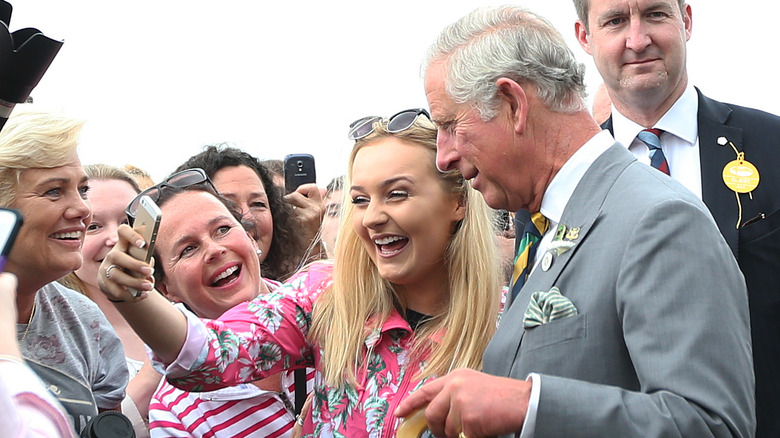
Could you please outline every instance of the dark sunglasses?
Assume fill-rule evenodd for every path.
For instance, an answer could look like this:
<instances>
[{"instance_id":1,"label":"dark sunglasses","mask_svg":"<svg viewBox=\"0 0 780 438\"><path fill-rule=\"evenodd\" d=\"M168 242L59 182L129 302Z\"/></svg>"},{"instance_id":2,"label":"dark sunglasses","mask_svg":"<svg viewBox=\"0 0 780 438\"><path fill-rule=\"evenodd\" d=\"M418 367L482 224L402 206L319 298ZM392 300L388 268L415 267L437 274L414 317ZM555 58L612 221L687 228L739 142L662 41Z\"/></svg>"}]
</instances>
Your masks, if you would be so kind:
<instances>
[{"instance_id":1,"label":"dark sunglasses","mask_svg":"<svg viewBox=\"0 0 780 438\"><path fill-rule=\"evenodd\" d=\"M153 201L157 202L161 194L161 190L166 187L184 188L198 184L207 183L216 193L217 191L213 184L203 169L199 168L191 168L175 173L160 183L146 189L136 196L130 203L125 211L131 224L136 216L141 197L145 195L150 197Z\"/></svg>"},{"instance_id":2,"label":"dark sunglasses","mask_svg":"<svg viewBox=\"0 0 780 438\"><path fill-rule=\"evenodd\" d=\"M399 112L387 119L387 131L394 134L410 128L414 123L419 115L424 115L431 121L431 117L427 110L420 108L410 109ZM374 122L384 122L383 117L375 116L367 116L353 122L349 125L350 129L348 134L348 138L355 141L363 138L371 134L374 130Z\"/></svg>"}]
</instances>

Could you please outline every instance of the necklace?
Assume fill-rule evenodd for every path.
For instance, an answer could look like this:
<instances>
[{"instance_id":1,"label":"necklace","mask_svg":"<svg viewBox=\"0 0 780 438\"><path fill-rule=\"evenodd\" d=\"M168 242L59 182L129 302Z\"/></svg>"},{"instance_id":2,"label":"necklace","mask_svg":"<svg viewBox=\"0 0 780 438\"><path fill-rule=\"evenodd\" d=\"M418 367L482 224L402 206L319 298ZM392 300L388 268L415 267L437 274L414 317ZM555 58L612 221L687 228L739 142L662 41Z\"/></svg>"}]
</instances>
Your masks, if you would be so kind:
<instances>
[{"instance_id":1,"label":"necklace","mask_svg":"<svg viewBox=\"0 0 780 438\"><path fill-rule=\"evenodd\" d=\"M30 317L29 318L27 325L23 333L20 343L20 345L23 344L26 337L33 318L36 308L36 302L34 299L33 303Z\"/></svg>"}]
</instances>

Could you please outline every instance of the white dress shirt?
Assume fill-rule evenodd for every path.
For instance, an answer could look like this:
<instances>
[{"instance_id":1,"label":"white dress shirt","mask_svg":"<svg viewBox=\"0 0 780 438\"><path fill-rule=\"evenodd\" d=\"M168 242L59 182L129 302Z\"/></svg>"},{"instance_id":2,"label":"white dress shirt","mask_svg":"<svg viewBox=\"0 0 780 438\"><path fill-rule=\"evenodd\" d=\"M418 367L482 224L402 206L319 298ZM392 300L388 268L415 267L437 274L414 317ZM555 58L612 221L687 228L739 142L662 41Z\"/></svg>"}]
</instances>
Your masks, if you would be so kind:
<instances>
[{"instance_id":1,"label":"white dress shirt","mask_svg":"<svg viewBox=\"0 0 780 438\"><path fill-rule=\"evenodd\" d=\"M543 235L536 252L536 256L533 262L533 269L535 270L540 259L539 254L543 254L550 245L565 208L580 181L595 160L616 142L608 131L604 130L594 136L571 156L554 177L545 191L539 211L549 220L549 226L547 232ZM531 373L529 377L532 383L532 387L527 412L519 438L533 438L540 395L540 378L538 373Z\"/></svg>"},{"instance_id":2,"label":"white dress shirt","mask_svg":"<svg viewBox=\"0 0 780 438\"><path fill-rule=\"evenodd\" d=\"M689 84L682 95L652 128L657 128L664 131L660 137L661 148L668 162L671 177L680 182L701 200L702 194L700 157L699 150L697 117L698 109L698 96L693 86ZM650 161L648 145L635 137L645 128L619 113L613 104L612 111L612 119L614 136L617 141L626 146L636 156L639 161L649 165Z\"/></svg>"}]
</instances>

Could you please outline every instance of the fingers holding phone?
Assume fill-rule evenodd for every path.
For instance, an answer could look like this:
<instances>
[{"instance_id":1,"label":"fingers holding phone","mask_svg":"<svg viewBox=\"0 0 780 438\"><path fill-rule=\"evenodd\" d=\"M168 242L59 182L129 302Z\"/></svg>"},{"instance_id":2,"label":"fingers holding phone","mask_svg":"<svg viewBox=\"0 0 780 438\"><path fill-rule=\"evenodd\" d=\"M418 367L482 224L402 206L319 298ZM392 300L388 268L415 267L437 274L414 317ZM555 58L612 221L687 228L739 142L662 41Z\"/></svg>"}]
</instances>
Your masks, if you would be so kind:
<instances>
[{"instance_id":1,"label":"fingers holding phone","mask_svg":"<svg viewBox=\"0 0 780 438\"><path fill-rule=\"evenodd\" d=\"M118 241L105 257L98 271L98 286L111 302L119 302L137 301L147 296L144 292L154 289L153 270L151 265L132 256L128 252L130 248L142 249L146 247L146 243L141 235L127 225L121 225L118 229ZM142 291L137 297L131 290Z\"/></svg>"},{"instance_id":2,"label":"fingers holding phone","mask_svg":"<svg viewBox=\"0 0 780 438\"><path fill-rule=\"evenodd\" d=\"M137 232L144 240L144 247L129 246L128 253L135 258L149 264L151 261L154 253L154 249L162 215L161 211L154 201L148 196L142 196L139 202L139 206L133 224L133 230ZM139 290L131 289L131 292L135 298L141 294Z\"/></svg>"},{"instance_id":3,"label":"fingers holding phone","mask_svg":"<svg viewBox=\"0 0 780 438\"><path fill-rule=\"evenodd\" d=\"M301 227L303 238L311 240L316 236L320 228L322 219L324 212L324 204L322 195L320 189L314 184L305 184L298 187L294 192L289 194L284 197L285 202L293 206L293 212L296 219Z\"/></svg>"}]
</instances>

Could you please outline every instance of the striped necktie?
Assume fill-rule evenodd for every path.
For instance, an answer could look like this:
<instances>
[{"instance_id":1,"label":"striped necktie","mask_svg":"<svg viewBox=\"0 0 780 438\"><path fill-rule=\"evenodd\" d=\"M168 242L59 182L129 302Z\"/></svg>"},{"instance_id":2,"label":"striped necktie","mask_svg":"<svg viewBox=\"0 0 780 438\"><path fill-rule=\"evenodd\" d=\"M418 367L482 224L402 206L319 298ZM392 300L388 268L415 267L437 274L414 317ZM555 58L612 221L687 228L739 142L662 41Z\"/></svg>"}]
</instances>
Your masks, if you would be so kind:
<instances>
[{"instance_id":1,"label":"striped necktie","mask_svg":"<svg viewBox=\"0 0 780 438\"><path fill-rule=\"evenodd\" d=\"M660 136L663 131L655 128L645 129L636 136L649 147L650 165L668 175L670 175L669 165L661 148Z\"/></svg>"},{"instance_id":2,"label":"striped necktie","mask_svg":"<svg viewBox=\"0 0 780 438\"><path fill-rule=\"evenodd\" d=\"M549 220L538 211L532 215L530 219L526 224L520 241L516 249L516 254L512 278L512 297L515 298L524 284L533 266L536 250L543 234L547 231L549 224Z\"/></svg>"}]
</instances>

